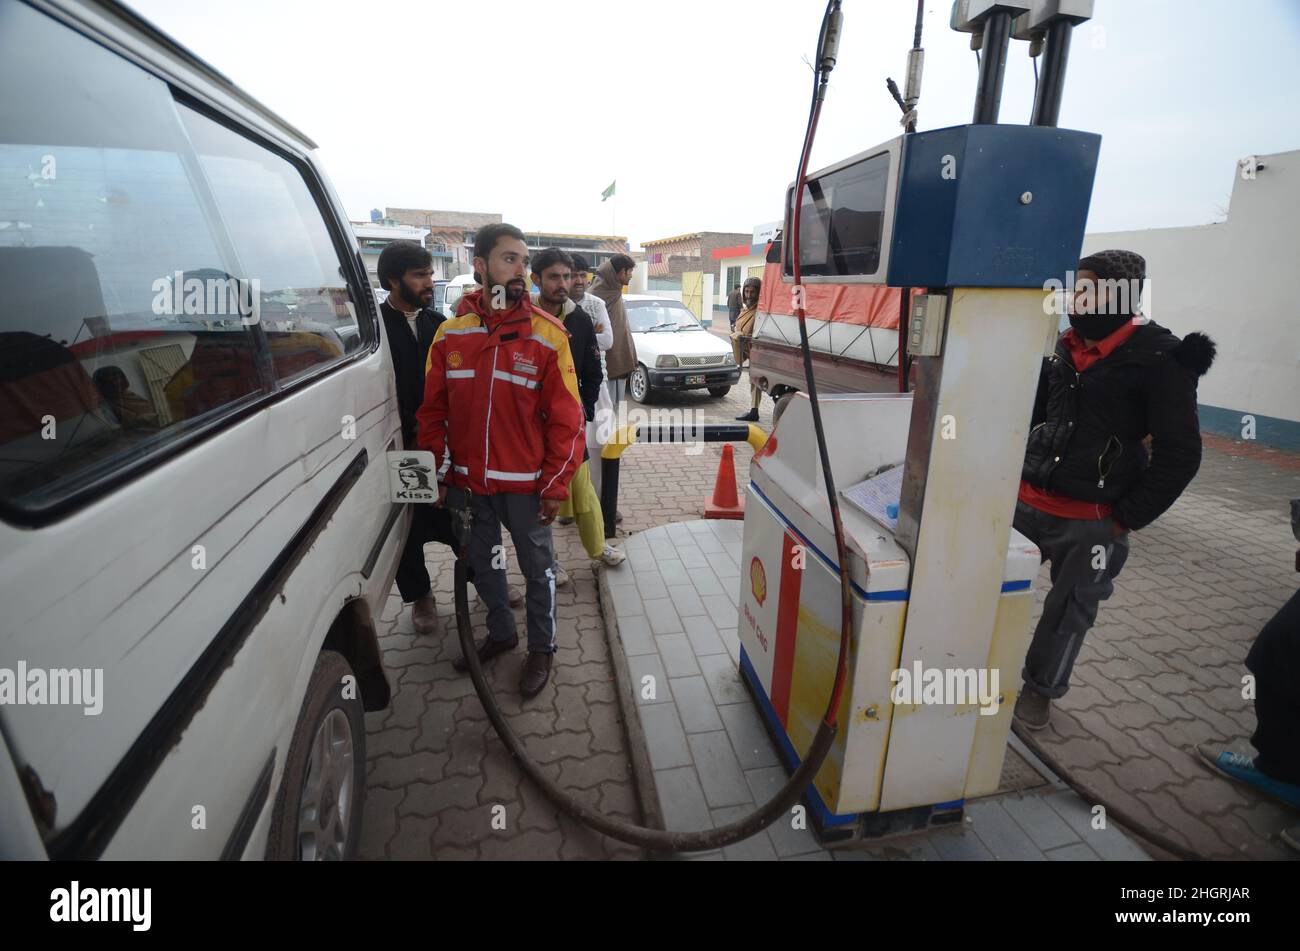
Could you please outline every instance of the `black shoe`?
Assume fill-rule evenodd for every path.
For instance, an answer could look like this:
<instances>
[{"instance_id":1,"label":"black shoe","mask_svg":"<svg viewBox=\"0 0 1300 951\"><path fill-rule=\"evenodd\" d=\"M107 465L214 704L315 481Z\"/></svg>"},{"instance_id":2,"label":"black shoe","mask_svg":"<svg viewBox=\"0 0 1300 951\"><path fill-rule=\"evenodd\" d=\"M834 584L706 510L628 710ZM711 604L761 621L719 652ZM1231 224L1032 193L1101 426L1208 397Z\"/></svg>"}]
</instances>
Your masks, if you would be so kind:
<instances>
[{"instance_id":1,"label":"black shoe","mask_svg":"<svg viewBox=\"0 0 1300 951\"><path fill-rule=\"evenodd\" d=\"M523 699L530 699L539 693L547 683L550 673L553 655L548 652L529 652L523 666L520 681L520 692Z\"/></svg>"},{"instance_id":2,"label":"black shoe","mask_svg":"<svg viewBox=\"0 0 1300 951\"><path fill-rule=\"evenodd\" d=\"M477 652L481 664L485 664L498 655L512 650L518 645L518 637L508 641L497 641L486 637L477 647ZM463 656L453 661L453 669L459 673L467 673L469 668L467 659Z\"/></svg>"},{"instance_id":3,"label":"black shoe","mask_svg":"<svg viewBox=\"0 0 1300 951\"><path fill-rule=\"evenodd\" d=\"M1014 710L1014 719L1030 730L1041 730L1047 726L1050 719L1051 699L1026 686L1023 688Z\"/></svg>"},{"instance_id":4,"label":"black shoe","mask_svg":"<svg viewBox=\"0 0 1300 951\"><path fill-rule=\"evenodd\" d=\"M760 417L757 409L756 408L743 415L736 417L736 421L754 422L758 422Z\"/></svg>"}]
</instances>

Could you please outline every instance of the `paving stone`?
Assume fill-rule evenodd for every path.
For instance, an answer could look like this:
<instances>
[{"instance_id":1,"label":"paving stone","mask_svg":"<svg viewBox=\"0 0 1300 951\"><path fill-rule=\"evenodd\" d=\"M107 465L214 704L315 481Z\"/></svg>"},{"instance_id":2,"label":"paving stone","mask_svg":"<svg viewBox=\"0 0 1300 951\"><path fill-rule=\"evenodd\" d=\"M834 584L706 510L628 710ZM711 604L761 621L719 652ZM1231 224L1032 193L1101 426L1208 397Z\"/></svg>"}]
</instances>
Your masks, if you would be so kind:
<instances>
[{"instance_id":1,"label":"paving stone","mask_svg":"<svg viewBox=\"0 0 1300 951\"><path fill-rule=\"evenodd\" d=\"M447 753L421 752L400 756L387 756L374 761L374 770L367 775L367 787L403 788L415 782L434 782L442 778L442 771L448 760Z\"/></svg>"},{"instance_id":2,"label":"paving stone","mask_svg":"<svg viewBox=\"0 0 1300 951\"><path fill-rule=\"evenodd\" d=\"M683 619L688 617L705 615L706 611L702 600L694 587L690 585L670 586L668 590L668 598L672 603L678 615Z\"/></svg>"},{"instance_id":3,"label":"paving stone","mask_svg":"<svg viewBox=\"0 0 1300 951\"><path fill-rule=\"evenodd\" d=\"M620 565L611 567L607 566L604 570L607 581L611 589L617 587L634 586L636 582L635 570L629 560ZM623 546L630 559L630 539Z\"/></svg>"},{"instance_id":4,"label":"paving stone","mask_svg":"<svg viewBox=\"0 0 1300 951\"><path fill-rule=\"evenodd\" d=\"M718 634L716 627L708 617L698 616L682 618L688 640L694 653L697 657L711 654L726 654L726 646Z\"/></svg>"},{"instance_id":5,"label":"paving stone","mask_svg":"<svg viewBox=\"0 0 1300 951\"><path fill-rule=\"evenodd\" d=\"M707 682L716 704L720 706L735 703L750 703L750 697L741 681L736 667L728 655L707 655L697 659L698 664Z\"/></svg>"},{"instance_id":6,"label":"paving stone","mask_svg":"<svg viewBox=\"0 0 1300 951\"><path fill-rule=\"evenodd\" d=\"M718 628L719 636L720 636L733 663L738 667L740 662L740 642L736 628Z\"/></svg>"},{"instance_id":7,"label":"paving stone","mask_svg":"<svg viewBox=\"0 0 1300 951\"><path fill-rule=\"evenodd\" d=\"M1078 842L1047 851L1046 854L1048 859L1054 861L1068 861L1072 862L1083 861L1101 861L1100 856L1082 842Z\"/></svg>"},{"instance_id":8,"label":"paving stone","mask_svg":"<svg viewBox=\"0 0 1300 951\"><path fill-rule=\"evenodd\" d=\"M690 643L685 634L668 634L657 636L655 640L666 671L670 678L693 676L700 674L700 668Z\"/></svg>"},{"instance_id":9,"label":"paving stone","mask_svg":"<svg viewBox=\"0 0 1300 951\"><path fill-rule=\"evenodd\" d=\"M1109 821L1104 829L1094 828L1094 817L1088 804L1070 790L1044 795L1044 802L1057 812L1086 845L1104 859L1114 861L1150 861L1149 857L1141 847L1129 839Z\"/></svg>"},{"instance_id":10,"label":"paving stone","mask_svg":"<svg viewBox=\"0 0 1300 951\"><path fill-rule=\"evenodd\" d=\"M721 628L737 626L737 612L736 605L731 598L724 593L723 595L711 595L702 597L704 605L715 625Z\"/></svg>"},{"instance_id":11,"label":"paving stone","mask_svg":"<svg viewBox=\"0 0 1300 951\"><path fill-rule=\"evenodd\" d=\"M1026 832L1036 847L1044 852L1062 846L1079 842L1079 837L1050 806L1043 802L1041 798L1032 795L1021 797L1007 797L1000 800L1003 807Z\"/></svg>"},{"instance_id":12,"label":"paving stone","mask_svg":"<svg viewBox=\"0 0 1300 951\"><path fill-rule=\"evenodd\" d=\"M588 789L606 782L625 782L631 779L630 769L626 756L620 752L595 754L579 759L567 759L561 762L560 785L566 788Z\"/></svg>"},{"instance_id":13,"label":"paving stone","mask_svg":"<svg viewBox=\"0 0 1300 951\"><path fill-rule=\"evenodd\" d=\"M656 653L657 649L650 626L649 619L643 616L620 616L618 618L618 633L623 645L624 653L629 657Z\"/></svg>"},{"instance_id":14,"label":"paving stone","mask_svg":"<svg viewBox=\"0 0 1300 951\"><path fill-rule=\"evenodd\" d=\"M680 633L684 630L679 616L672 602L666 598L644 602L644 608L646 615L649 619L652 632L657 635Z\"/></svg>"},{"instance_id":15,"label":"paving stone","mask_svg":"<svg viewBox=\"0 0 1300 951\"><path fill-rule=\"evenodd\" d=\"M638 571L636 577L637 588L643 602L664 598L668 596L667 587L662 577L658 572Z\"/></svg>"},{"instance_id":16,"label":"paving stone","mask_svg":"<svg viewBox=\"0 0 1300 951\"><path fill-rule=\"evenodd\" d=\"M482 776L453 776L433 783L413 782L407 786L407 792L398 809L399 815L412 815L434 816L451 807L471 809L479 804L479 794L483 786Z\"/></svg>"},{"instance_id":17,"label":"paving stone","mask_svg":"<svg viewBox=\"0 0 1300 951\"><path fill-rule=\"evenodd\" d=\"M584 758L590 755L591 734L587 732L568 732L544 736L531 736L524 739L524 746L530 757L541 763L553 763L559 760L569 758Z\"/></svg>"},{"instance_id":18,"label":"paving stone","mask_svg":"<svg viewBox=\"0 0 1300 951\"><path fill-rule=\"evenodd\" d=\"M508 837L503 836L485 839L480 846L479 855L482 860L499 860L528 861L545 860L554 861L559 859L559 850L563 840L560 831L544 832L533 830Z\"/></svg>"},{"instance_id":19,"label":"paving stone","mask_svg":"<svg viewBox=\"0 0 1300 951\"><path fill-rule=\"evenodd\" d=\"M660 575L664 584L668 586L678 586L692 583L692 573L677 559L660 562L658 566Z\"/></svg>"},{"instance_id":20,"label":"paving stone","mask_svg":"<svg viewBox=\"0 0 1300 951\"><path fill-rule=\"evenodd\" d=\"M710 561L709 557L697 547L693 546L689 547L683 546L678 546L677 552L684 566L689 569L697 569L709 567Z\"/></svg>"},{"instance_id":21,"label":"paving stone","mask_svg":"<svg viewBox=\"0 0 1300 951\"><path fill-rule=\"evenodd\" d=\"M636 586L627 585L610 589L611 599L621 626L625 618L645 614L641 598Z\"/></svg>"},{"instance_id":22,"label":"paving stone","mask_svg":"<svg viewBox=\"0 0 1300 951\"><path fill-rule=\"evenodd\" d=\"M756 834L723 849L723 854L728 861L775 861L778 857L765 829ZM753 806L735 806L713 809L711 814L716 828L720 828L732 822L742 819L752 811Z\"/></svg>"},{"instance_id":23,"label":"paving stone","mask_svg":"<svg viewBox=\"0 0 1300 951\"><path fill-rule=\"evenodd\" d=\"M718 575L710 569L701 568L694 570L691 581L700 597L725 595L728 588L736 588L736 575L729 575L728 580L725 584L720 580Z\"/></svg>"},{"instance_id":24,"label":"paving stone","mask_svg":"<svg viewBox=\"0 0 1300 951\"><path fill-rule=\"evenodd\" d=\"M640 710L641 722L651 766L655 771L691 765L690 752L675 704L645 705Z\"/></svg>"},{"instance_id":25,"label":"paving stone","mask_svg":"<svg viewBox=\"0 0 1300 951\"><path fill-rule=\"evenodd\" d=\"M994 861L994 856L973 831L964 831L959 834L938 833L934 835L933 845L942 859L950 861Z\"/></svg>"},{"instance_id":26,"label":"paving stone","mask_svg":"<svg viewBox=\"0 0 1300 951\"><path fill-rule=\"evenodd\" d=\"M654 780L666 828L678 831L696 831L714 828L713 820L695 770L690 767L671 769L655 769Z\"/></svg>"},{"instance_id":27,"label":"paving stone","mask_svg":"<svg viewBox=\"0 0 1300 951\"><path fill-rule=\"evenodd\" d=\"M655 704L671 703L673 699L669 682L662 660L656 650L655 654L628 658L630 681L628 688L632 690L638 707Z\"/></svg>"},{"instance_id":28,"label":"paving stone","mask_svg":"<svg viewBox=\"0 0 1300 951\"><path fill-rule=\"evenodd\" d=\"M809 828L795 829L792 816L776 820L767 830L775 850L780 858L823 851ZM781 767L745 770L744 774L754 803L766 803L785 783L788 777Z\"/></svg>"},{"instance_id":29,"label":"paving stone","mask_svg":"<svg viewBox=\"0 0 1300 951\"><path fill-rule=\"evenodd\" d=\"M733 749L742 768L748 770L781 765L780 761L757 711L753 705L737 703L722 706L717 708L732 743Z\"/></svg>"},{"instance_id":30,"label":"paving stone","mask_svg":"<svg viewBox=\"0 0 1300 951\"><path fill-rule=\"evenodd\" d=\"M399 821L398 827L389 847L389 857L394 860L426 861L438 857L434 854L432 840L439 821L436 817L428 817L409 815Z\"/></svg>"},{"instance_id":31,"label":"paving stone","mask_svg":"<svg viewBox=\"0 0 1300 951\"><path fill-rule=\"evenodd\" d=\"M977 802L968 806L965 813L972 819L971 828L997 860L1043 860L1043 854L1034 844L1026 832L1005 809L999 800Z\"/></svg>"},{"instance_id":32,"label":"paving stone","mask_svg":"<svg viewBox=\"0 0 1300 951\"><path fill-rule=\"evenodd\" d=\"M726 732L720 729L716 732L694 734L687 737L701 786L709 805L714 808L752 802L751 794Z\"/></svg>"},{"instance_id":33,"label":"paving stone","mask_svg":"<svg viewBox=\"0 0 1300 951\"><path fill-rule=\"evenodd\" d=\"M709 732L723 729L723 724L704 678L698 675L684 678L670 678L670 684L684 730L688 734Z\"/></svg>"}]
</instances>

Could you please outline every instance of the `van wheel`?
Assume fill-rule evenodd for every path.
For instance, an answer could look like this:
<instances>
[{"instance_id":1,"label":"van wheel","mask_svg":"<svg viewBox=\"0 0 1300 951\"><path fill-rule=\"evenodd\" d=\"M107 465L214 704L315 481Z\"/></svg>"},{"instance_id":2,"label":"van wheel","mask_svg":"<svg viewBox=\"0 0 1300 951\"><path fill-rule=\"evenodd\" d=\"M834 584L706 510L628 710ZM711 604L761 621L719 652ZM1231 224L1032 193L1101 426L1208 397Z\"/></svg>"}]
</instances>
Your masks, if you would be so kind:
<instances>
[{"instance_id":1,"label":"van wheel","mask_svg":"<svg viewBox=\"0 0 1300 951\"><path fill-rule=\"evenodd\" d=\"M318 656L289 748L283 779L275 802L267 848L267 859L296 861L347 860L355 858L359 843L365 792L365 732L362 705L352 668L340 653L324 650ZM352 687L347 698L343 687L347 676Z\"/></svg>"},{"instance_id":2,"label":"van wheel","mask_svg":"<svg viewBox=\"0 0 1300 951\"><path fill-rule=\"evenodd\" d=\"M644 404L649 403L653 394L649 381L648 373L643 365L638 365L632 373L629 383L629 393L636 402Z\"/></svg>"},{"instance_id":3,"label":"van wheel","mask_svg":"<svg viewBox=\"0 0 1300 951\"><path fill-rule=\"evenodd\" d=\"M793 390L788 390L777 399L773 413L772 424L774 428L797 391Z\"/></svg>"},{"instance_id":4,"label":"van wheel","mask_svg":"<svg viewBox=\"0 0 1300 951\"><path fill-rule=\"evenodd\" d=\"M708 392L712 397L719 398L726 396L732 387L729 386L721 386L717 387L709 387Z\"/></svg>"}]
</instances>

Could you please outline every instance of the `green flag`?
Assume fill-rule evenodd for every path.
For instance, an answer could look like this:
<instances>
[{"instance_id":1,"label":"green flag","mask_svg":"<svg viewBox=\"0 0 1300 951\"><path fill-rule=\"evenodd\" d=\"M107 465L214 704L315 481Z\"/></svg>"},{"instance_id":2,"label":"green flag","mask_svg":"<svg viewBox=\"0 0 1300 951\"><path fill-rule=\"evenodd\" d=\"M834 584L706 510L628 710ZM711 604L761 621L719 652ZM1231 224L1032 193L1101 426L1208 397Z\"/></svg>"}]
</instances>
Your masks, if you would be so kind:
<instances>
[{"instance_id":1,"label":"green flag","mask_svg":"<svg viewBox=\"0 0 1300 951\"><path fill-rule=\"evenodd\" d=\"M615 189L616 181L615 179L602 194L602 203L615 194Z\"/></svg>"}]
</instances>

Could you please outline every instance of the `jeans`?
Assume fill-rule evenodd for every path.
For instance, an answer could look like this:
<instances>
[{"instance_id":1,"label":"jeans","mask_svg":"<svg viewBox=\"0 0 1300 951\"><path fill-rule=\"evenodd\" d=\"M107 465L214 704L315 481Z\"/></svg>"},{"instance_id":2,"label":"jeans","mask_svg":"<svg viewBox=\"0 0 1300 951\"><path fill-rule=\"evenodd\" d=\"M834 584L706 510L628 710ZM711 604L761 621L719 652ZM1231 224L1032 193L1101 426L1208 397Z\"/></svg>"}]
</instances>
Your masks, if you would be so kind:
<instances>
[{"instance_id":1,"label":"jeans","mask_svg":"<svg viewBox=\"0 0 1300 951\"><path fill-rule=\"evenodd\" d=\"M1052 515L1017 501L1013 526L1038 546L1044 561L1051 561L1051 587L1027 654L1022 676L1026 686L1050 698L1059 698L1068 691L1070 675L1085 635L1095 621L1099 604L1113 594L1113 580L1118 576L1129 554L1128 536L1113 537L1113 519L1067 519Z\"/></svg>"},{"instance_id":2,"label":"jeans","mask_svg":"<svg viewBox=\"0 0 1300 951\"><path fill-rule=\"evenodd\" d=\"M500 493L492 495L473 495L471 506L472 521L467 555L474 574L476 591L487 608L488 638L500 642L514 641L518 636L513 612L509 604L507 576L501 530L503 524L510 533L525 584L527 642L529 652L554 653L556 646L556 599L553 540L550 526L539 524L540 498L535 495ZM464 509L469 492L454 486L448 488L446 504L453 509Z\"/></svg>"}]
</instances>

